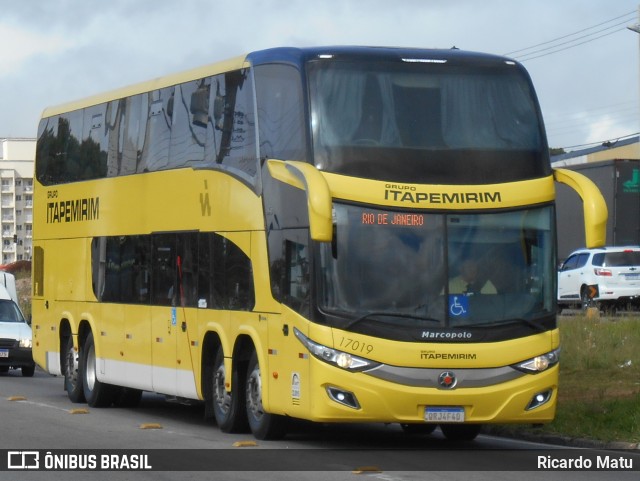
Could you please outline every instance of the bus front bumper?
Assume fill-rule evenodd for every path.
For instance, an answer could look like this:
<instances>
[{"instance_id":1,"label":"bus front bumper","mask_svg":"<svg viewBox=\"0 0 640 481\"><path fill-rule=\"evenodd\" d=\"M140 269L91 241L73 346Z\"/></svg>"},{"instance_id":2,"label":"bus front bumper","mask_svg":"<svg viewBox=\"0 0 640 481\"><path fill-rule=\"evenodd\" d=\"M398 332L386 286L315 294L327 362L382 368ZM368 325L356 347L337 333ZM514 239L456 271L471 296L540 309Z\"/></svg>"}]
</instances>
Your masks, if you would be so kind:
<instances>
[{"instance_id":1,"label":"bus front bumper","mask_svg":"<svg viewBox=\"0 0 640 481\"><path fill-rule=\"evenodd\" d=\"M439 422L432 415L434 411L464 413L448 420L457 422L491 424L526 423L544 423L552 421L555 416L559 366L555 365L546 371L535 374L524 374L508 381L481 387L440 388L411 386L383 380L364 373L347 372L312 359L312 379L327 381L315 383L310 394L313 401L309 419L321 422L336 422L349 421L403 423Z\"/></svg>"}]
</instances>

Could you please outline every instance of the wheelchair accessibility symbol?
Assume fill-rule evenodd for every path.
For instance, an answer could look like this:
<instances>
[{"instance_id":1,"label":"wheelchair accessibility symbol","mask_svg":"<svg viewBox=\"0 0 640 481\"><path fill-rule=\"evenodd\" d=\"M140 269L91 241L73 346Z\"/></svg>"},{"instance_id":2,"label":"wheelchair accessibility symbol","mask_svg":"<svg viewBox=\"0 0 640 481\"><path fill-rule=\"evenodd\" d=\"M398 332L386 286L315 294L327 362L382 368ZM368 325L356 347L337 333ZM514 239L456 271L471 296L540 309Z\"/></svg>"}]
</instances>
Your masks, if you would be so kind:
<instances>
[{"instance_id":1,"label":"wheelchair accessibility symbol","mask_svg":"<svg viewBox=\"0 0 640 481\"><path fill-rule=\"evenodd\" d=\"M456 317L462 317L466 316L468 312L469 302L469 297L462 295L449 295L449 311L451 316Z\"/></svg>"}]
</instances>

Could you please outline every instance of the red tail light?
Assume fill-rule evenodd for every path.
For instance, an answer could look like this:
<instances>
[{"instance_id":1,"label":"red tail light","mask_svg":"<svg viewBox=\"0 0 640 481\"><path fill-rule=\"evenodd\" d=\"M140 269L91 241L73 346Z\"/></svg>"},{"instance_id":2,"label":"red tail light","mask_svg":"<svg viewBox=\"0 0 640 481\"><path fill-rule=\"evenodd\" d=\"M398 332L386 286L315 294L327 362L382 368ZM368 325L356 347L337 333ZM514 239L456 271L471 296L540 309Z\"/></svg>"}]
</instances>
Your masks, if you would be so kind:
<instances>
[{"instance_id":1,"label":"red tail light","mask_svg":"<svg viewBox=\"0 0 640 481\"><path fill-rule=\"evenodd\" d=\"M594 271L595 275L600 276L611 277L612 275L612 271L608 269L600 268L594 268Z\"/></svg>"}]
</instances>

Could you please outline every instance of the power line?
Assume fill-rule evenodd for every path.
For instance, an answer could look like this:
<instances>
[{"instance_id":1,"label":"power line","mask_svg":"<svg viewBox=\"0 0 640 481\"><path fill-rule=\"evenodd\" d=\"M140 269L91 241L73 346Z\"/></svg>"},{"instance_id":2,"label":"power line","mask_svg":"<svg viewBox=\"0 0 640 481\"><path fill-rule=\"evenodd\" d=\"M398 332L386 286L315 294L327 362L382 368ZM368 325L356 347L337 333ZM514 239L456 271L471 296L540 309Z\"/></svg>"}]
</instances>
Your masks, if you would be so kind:
<instances>
[{"instance_id":1,"label":"power line","mask_svg":"<svg viewBox=\"0 0 640 481\"><path fill-rule=\"evenodd\" d=\"M564 150L568 149L572 149L585 147L601 145L609 143L615 144L618 141L640 135L640 132L637 132L630 134L611 139L575 145L562 147L558 147Z\"/></svg>"},{"instance_id":2,"label":"power line","mask_svg":"<svg viewBox=\"0 0 640 481\"><path fill-rule=\"evenodd\" d=\"M517 50L505 53L505 56L511 55L535 48L567 38L603 25L619 19L636 13L635 10L624 14L601 23L595 25L554 39L537 44L532 46Z\"/></svg>"},{"instance_id":3,"label":"power line","mask_svg":"<svg viewBox=\"0 0 640 481\"><path fill-rule=\"evenodd\" d=\"M624 30L626 28L620 28L616 30L582 42L578 43L543 54L531 57L522 58L522 57L517 58L518 61L523 62L535 59L546 56L566 50L588 43Z\"/></svg>"},{"instance_id":4,"label":"power line","mask_svg":"<svg viewBox=\"0 0 640 481\"><path fill-rule=\"evenodd\" d=\"M506 57L517 53L526 52L514 58L522 62L549 55L556 53L588 43L625 29L627 27L619 28L615 28L625 24L632 19L628 17L626 20L572 39L567 41L561 42L560 41L597 28L615 21L635 14L636 12L632 11L584 29L547 41L528 47L506 53ZM536 48L548 45L550 46L538 49ZM614 31L606 32L611 29L615 29ZM579 40L585 40L580 43Z\"/></svg>"}]
</instances>

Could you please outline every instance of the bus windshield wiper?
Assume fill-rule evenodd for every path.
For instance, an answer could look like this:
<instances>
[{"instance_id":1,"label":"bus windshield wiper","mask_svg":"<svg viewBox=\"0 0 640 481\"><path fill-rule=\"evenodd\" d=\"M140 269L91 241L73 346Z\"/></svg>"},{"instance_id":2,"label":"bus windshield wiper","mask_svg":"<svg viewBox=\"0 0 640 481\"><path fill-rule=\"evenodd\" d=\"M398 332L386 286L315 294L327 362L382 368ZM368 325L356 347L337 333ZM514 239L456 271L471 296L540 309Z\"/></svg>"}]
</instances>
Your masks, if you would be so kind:
<instances>
[{"instance_id":1,"label":"bus windshield wiper","mask_svg":"<svg viewBox=\"0 0 640 481\"><path fill-rule=\"evenodd\" d=\"M433 318L425 317L399 312L375 311L363 315L349 322L345 328L345 330L350 330L354 326L359 323L371 317L376 316L398 317L422 321L440 323L441 321L437 319Z\"/></svg>"}]
</instances>

